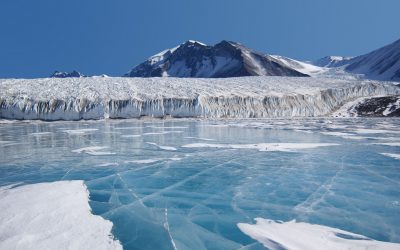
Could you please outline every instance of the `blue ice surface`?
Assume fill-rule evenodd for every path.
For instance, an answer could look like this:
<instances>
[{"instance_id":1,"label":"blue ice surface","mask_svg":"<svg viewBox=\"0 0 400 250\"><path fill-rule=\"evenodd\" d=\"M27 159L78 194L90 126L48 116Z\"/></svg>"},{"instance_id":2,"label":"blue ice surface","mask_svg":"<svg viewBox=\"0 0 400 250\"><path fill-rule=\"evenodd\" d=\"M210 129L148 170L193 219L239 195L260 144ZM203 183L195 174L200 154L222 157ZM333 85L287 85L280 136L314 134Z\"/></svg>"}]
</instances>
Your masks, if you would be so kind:
<instances>
[{"instance_id":1,"label":"blue ice surface","mask_svg":"<svg viewBox=\"0 0 400 250\"><path fill-rule=\"evenodd\" d=\"M342 229L382 241L400 242L400 160L386 156L380 153L400 154L400 147L373 143L400 142L400 119L310 119L232 120L120 120L61 122L17 122L0 124L0 185L37 183L50 181L84 179L90 193L90 202L93 212L113 222L113 233L121 242L125 249L242 249L263 249L262 245L241 232L236 224L240 222L253 223L256 217L287 221L293 219ZM193 143L226 144L289 143L335 143L340 145L283 152L263 152L253 149L209 148L187 148L181 146ZM81 149L95 146L103 148ZM338 135L350 135L348 139Z\"/></svg>"}]
</instances>

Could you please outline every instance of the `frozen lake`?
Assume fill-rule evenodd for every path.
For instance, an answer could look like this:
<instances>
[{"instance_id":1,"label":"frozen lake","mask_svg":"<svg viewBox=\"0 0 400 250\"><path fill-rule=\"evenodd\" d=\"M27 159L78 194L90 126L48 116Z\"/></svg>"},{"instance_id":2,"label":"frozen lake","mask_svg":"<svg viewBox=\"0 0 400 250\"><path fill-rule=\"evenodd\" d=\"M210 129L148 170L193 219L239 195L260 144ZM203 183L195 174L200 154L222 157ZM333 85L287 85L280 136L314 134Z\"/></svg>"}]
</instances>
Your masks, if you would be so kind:
<instances>
[{"instance_id":1,"label":"frozen lake","mask_svg":"<svg viewBox=\"0 0 400 250\"><path fill-rule=\"evenodd\" d=\"M294 220L337 228L382 241L400 243L400 119L376 119L325 119L217 120L213 121L193 120L119 120L64 122L1 122L0 127L0 186L15 184L21 185L62 180L84 180L90 192L90 203L93 213L113 222L113 233L126 249L263 249L262 244L239 229L238 223L255 224L254 218L287 221Z\"/></svg>"}]
</instances>

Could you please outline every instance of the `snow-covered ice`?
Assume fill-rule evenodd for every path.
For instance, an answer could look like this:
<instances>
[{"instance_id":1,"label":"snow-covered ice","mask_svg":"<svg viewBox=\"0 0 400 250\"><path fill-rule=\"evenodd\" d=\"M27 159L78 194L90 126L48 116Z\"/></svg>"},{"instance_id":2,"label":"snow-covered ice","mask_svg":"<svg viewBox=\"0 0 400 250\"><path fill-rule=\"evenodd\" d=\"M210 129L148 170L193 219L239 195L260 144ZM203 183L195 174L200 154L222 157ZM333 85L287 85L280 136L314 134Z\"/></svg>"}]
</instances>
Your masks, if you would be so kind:
<instances>
[{"instance_id":1,"label":"snow-covered ice","mask_svg":"<svg viewBox=\"0 0 400 250\"><path fill-rule=\"evenodd\" d=\"M338 229L320 225L291 221L283 223L261 218L256 218L256 224L239 223L238 226L243 232L260 242L267 248L273 250L279 250L283 249L294 250L318 250L322 249L327 250L385 250L391 250L400 249L400 244L391 243L372 240L364 236Z\"/></svg>"},{"instance_id":2,"label":"snow-covered ice","mask_svg":"<svg viewBox=\"0 0 400 250\"><path fill-rule=\"evenodd\" d=\"M194 143L190 144L186 144L181 147L192 148L220 148L243 149L256 149L260 151L292 151L300 149L310 149L320 147L332 146L336 146L340 144L326 143L269 143L247 144L220 144L200 143Z\"/></svg>"},{"instance_id":3,"label":"snow-covered ice","mask_svg":"<svg viewBox=\"0 0 400 250\"><path fill-rule=\"evenodd\" d=\"M101 150L109 148L106 146L91 146L89 147L85 147L73 150L72 151L72 152L77 153L85 153L91 155L111 155L116 153L105 151L99 151Z\"/></svg>"},{"instance_id":4,"label":"snow-covered ice","mask_svg":"<svg viewBox=\"0 0 400 250\"><path fill-rule=\"evenodd\" d=\"M158 145L157 143L149 142L147 142L147 144L155 146L163 150L176 151L177 149L175 147L169 146Z\"/></svg>"},{"instance_id":5,"label":"snow-covered ice","mask_svg":"<svg viewBox=\"0 0 400 250\"><path fill-rule=\"evenodd\" d=\"M396 159L400 160L400 154L390 153L380 153L383 155L394 158L395 159Z\"/></svg>"},{"instance_id":6,"label":"snow-covered ice","mask_svg":"<svg viewBox=\"0 0 400 250\"><path fill-rule=\"evenodd\" d=\"M377 143L372 143L378 145L383 145L396 147L400 147L400 142L381 142ZM400 141L400 138L399 139Z\"/></svg>"},{"instance_id":7,"label":"snow-covered ice","mask_svg":"<svg viewBox=\"0 0 400 250\"><path fill-rule=\"evenodd\" d=\"M37 250L54 249L123 249L119 242L110 236L112 226L111 222L91 213L91 209L88 203L89 195L85 186L82 181L61 181L57 182L33 184L10 188L0 188L0 249L39 249Z\"/></svg>"}]
</instances>

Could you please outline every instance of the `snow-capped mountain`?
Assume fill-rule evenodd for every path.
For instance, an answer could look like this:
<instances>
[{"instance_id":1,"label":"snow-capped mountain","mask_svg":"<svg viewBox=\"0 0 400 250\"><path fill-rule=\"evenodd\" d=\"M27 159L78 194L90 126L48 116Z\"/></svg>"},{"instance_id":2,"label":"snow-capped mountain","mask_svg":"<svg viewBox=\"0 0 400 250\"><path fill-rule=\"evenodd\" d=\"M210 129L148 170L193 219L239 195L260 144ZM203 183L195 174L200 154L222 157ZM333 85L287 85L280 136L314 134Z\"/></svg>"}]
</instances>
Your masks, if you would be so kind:
<instances>
[{"instance_id":1,"label":"snow-capped mountain","mask_svg":"<svg viewBox=\"0 0 400 250\"><path fill-rule=\"evenodd\" d=\"M400 81L400 39L393 43L364 55L353 58L346 67L345 70L352 73L364 74L366 78L380 80Z\"/></svg>"},{"instance_id":2,"label":"snow-capped mountain","mask_svg":"<svg viewBox=\"0 0 400 250\"><path fill-rule=\"evenodd\" d=\"M82 77L86 77L86 76L77 71L73 70L75 71L69 72L71 73L66 72L62 72L56 71L49 77L51 78L67 78L74 77L78 78Z\"/></svg>"},{"instance_id":3,"label":"snow-capped mountain","mask_svg":"<svg viewBox=\"0 0 400 250\"><path fill-rule=\"evenodd\" d=\"M324 67L329 67L327 68L335 67L339 67L349 63L349 62L353 57L334 56L326 56L324 57L319 59L313 62L313 63L315 66Z\"/></svg>"},{"instance_id":4,"label":"snow-capped mountain","mask_svg":"<svg viewBox=\"0 0 400 250\"><path fill-rule=\"evenodd\" d=\"M213 46L206 45L200 42L190 40L174 48L166 50L149 58L148 60L135 67L123 76L132 77L187 77L210 78L223 78L228 77L251 76L309 76L305 73L303 73L291 67L271 56L256 52L236 42L223 41Z\"/></svg>"},{"instance_id":5,"label":"snow-capped mountain","mask_svg":"<svg viewBox=\"0 0 400 250\"><path fill-rule=\"evenodd\" d=\"M320 67L330 68L334 70L326 71L334 76L336 74L341 74L341 72L356 76L359 78L378 80L395 81L400 81L400 39L393 43L373 51L367 54L355 57L328 56L313 62L313 64Z\"/></svg>"}]
</instances>

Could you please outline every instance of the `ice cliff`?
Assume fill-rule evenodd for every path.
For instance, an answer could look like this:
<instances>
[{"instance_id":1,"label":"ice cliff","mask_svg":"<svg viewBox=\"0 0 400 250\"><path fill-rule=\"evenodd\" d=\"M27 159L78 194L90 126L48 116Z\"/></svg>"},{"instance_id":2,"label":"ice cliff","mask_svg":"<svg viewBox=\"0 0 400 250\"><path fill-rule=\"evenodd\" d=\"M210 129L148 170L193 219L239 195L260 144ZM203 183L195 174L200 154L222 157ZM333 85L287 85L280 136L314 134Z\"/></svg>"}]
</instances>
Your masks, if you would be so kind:
<instances>
[{"instance_id":1,"label":"ice cliff","mask_svg":"<svg viewBox=\"0 0 400 250\"><path fill-rule=\"evenodd\" d=\"M112 118L138 118L143 116L162 117L244 118L328 116L334 111L346 103L360 97L380 96L400 94L400 87L388 82L352 80L343 80L324 78L283 77L247 77L215 79L181 78L113 78L90 77L86 78L70 78L60 79L54 78L32 79L0 79L0 118L11 119L70 120Z\"/></svg>"}]
</instances>

